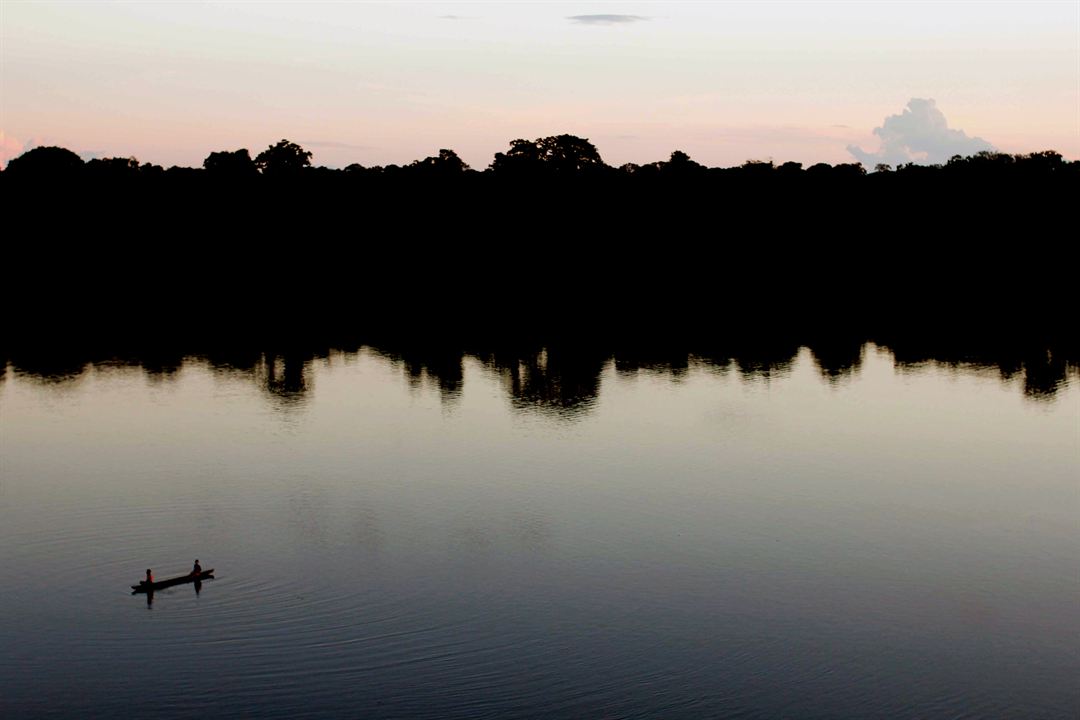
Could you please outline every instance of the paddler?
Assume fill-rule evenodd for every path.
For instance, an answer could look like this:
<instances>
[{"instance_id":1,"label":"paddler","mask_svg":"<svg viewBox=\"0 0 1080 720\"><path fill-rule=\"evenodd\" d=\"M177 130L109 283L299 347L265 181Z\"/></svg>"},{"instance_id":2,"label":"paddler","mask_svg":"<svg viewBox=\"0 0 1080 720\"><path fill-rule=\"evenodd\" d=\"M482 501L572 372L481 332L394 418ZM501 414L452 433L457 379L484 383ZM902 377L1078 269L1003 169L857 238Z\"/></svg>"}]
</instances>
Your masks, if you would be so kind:
<instances>
[{"instance_id":1,"label":"paddler","mask_svg":"<svg viewBox=\"0 0 1080 720\"><path fill-rule=\"evenodd\" d=\"M202 569L198 559L196 559L194 563L193 569L191 573L193 576L197 576L202 573Z\"/></svg>"}]
</instances>

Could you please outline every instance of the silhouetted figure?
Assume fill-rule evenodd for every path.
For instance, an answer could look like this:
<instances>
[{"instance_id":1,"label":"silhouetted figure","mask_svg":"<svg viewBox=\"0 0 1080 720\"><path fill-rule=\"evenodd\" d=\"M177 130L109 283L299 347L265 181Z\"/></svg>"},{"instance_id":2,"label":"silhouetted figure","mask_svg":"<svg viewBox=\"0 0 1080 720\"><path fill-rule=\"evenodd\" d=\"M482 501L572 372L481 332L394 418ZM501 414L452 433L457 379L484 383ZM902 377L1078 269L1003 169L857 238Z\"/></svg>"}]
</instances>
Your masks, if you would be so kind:
<instances>
[{"instance_id":1,"label":"silhouetted figure","mask_svg":"<svg viewBox=\"0 0 1080 720\"><path fill-rule=\"evenodd\" d=\"M202 573L202 569L198 559L196 559L193 566L192 575L198 576Z\"/></svg>"},{"instance_id":2,"label":"silhouetted figure","mask_svg":"<svg viewBox=\"0 0 1080 720\"><path fill-rule=\"evenodd\" d=\"M152 572L151 569L146 569L146 575L145 584L152 586L153 582Z\"/></svg>"}]
</instances>

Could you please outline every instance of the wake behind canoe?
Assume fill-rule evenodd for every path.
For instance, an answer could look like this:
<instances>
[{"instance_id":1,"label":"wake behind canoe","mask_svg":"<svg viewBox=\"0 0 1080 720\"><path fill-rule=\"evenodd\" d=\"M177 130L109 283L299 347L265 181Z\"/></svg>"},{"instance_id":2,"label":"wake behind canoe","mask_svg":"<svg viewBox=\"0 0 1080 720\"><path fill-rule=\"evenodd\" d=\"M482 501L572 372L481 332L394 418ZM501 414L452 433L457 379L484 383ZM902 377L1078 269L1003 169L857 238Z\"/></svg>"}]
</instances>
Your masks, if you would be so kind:
<instances>
[{"instance_id":1,"label":"wake behind canoe","mask_svg":"<svg viewBox=\"0 0 1080 720\"><path fill-rule=\"evenodd\" d=\"M181 584L208 579L213 579L213 575L214 569L212 568L197 574L190 574L171 578L154 582L151 585L143 581L136 585L131 586L135 593L154 591Z\"/></svg>"}]
</instances>

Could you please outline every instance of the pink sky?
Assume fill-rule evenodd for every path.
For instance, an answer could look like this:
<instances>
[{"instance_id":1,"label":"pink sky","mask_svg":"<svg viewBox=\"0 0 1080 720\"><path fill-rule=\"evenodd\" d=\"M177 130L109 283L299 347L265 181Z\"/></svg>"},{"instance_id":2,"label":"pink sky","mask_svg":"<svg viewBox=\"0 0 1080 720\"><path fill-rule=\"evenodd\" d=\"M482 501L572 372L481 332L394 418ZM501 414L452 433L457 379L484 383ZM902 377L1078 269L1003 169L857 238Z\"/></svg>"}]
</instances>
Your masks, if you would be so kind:
<instances>
[{"instance_id":1,"label":"pink sky","mask_svg":"<svg viewBox=\"0 0 1080 720\"><path fill-rule=\"evenodd\" d=\"M474 3L4 2L0 19L0 159L7 160L34 145L61 145L87 156L130 156L164 165L199 165L210 151L246 147L256 152L284 136L313 150L316 163L329 165L406 163L449 146L475 167L483 167L512 140L566 132L590 138L610 164L658 161L679 148L706 165L734 165L749 159L852 162L849 145L878 152L884 118L902 113L912 98L932 98L948 127L1008 153L1052 149L1080 159L1080 3L821 3L817 2L697 3ZM915 136L934 130L909 119L892 123ZM892 145L904 152L906 137L894 136Z\"/></svg>"}]
</instances>

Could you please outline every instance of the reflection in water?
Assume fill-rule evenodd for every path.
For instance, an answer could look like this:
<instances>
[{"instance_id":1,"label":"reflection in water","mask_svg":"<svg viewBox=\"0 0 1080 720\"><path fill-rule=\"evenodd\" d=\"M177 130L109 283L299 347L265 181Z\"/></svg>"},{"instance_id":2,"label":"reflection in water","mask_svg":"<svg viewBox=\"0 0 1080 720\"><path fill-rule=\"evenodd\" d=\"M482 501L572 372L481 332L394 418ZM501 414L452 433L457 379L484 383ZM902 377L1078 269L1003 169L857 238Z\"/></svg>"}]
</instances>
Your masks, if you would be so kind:
<instances>
[{"instance_id":1,"label":"reflection in water","mask_svg":"<svg viewBox=\"0 0 1080 720\"><path fill-rule=\"evenodd\" d=\"M153 384L162 384L168 382L175 381L184 361L184 357L179 354L155 353L148 353L141 357L139 363L147 377Z\"/></svg>"},{"instance_id":2,"label":"reflection in water","mask_svg":"<svg viewBox=\"0 0 1080 720\"><path fill-rule=\"evenodd\" d=\"M954 343L933 345L927 344L904 343L887 346L894 352L895 364L900 371L916 370L926 366L941 368L957 374L994 372L1005 384L1016 378L1022 379L1024 395L1030 399L1044 401L1054 399L1057 393L1080 374L1080 358L1064 349L1041 346L1025 347L974 345L962 345Z\"/></svg>"},{"instance_id":3,"label":"reflection in water","mask_svg":"<svg viewBox=\"0 0 1080 720\"><path fill-rule=\"evenodd\" d=\"M600 376L607 358L594 352L575 353L564 348L554 348L527 355L494 367L503 380L503 385L511 394L515 408L523 410L535 409L566 418L572 418L586 411L595 403L599 390Z\"/></svg>"},{"instance_id":4,"label":"reflection in water","mask_svg":"<svg viewBox=\"0 0 1080 720\"><path fill-rule=\"evenodd\" d=\"M28 376L43 384L69 384L81 378L89 367L92 361L82 357L76 357L59 353L37 353L31 352L19 352L17 363L13 363L13 368L16 373Z\"/></svg>"},{"instance_id":5,"label":"reflection in water","mask_svg":"<svg viewBox=\"0 0 1080 720\"><path fill-rule=\"evenodd\" d=\"M145 594L148 608L152 608L155 599L156 591L152 586L146 589L138 588L133 589L132 595ZM187 580L179 578L171 582L171 585L183 585L190 581L193 586L195 597L199 596L203 587L203 579ZM213 575L207 575L208 579L213 579ZM170 585L170 583L166 583L166 587Z\"/></svg>"},{"instance_id":6,"label":"reflection in water","mask_svg":"<svg viewBox=\"0 0 1080 720\"><path fill-rule=\"evenodd\" d=\"M864 343L857 339L847 339L828 344L818 344L809 348L822 377L832 383L836 383L853 377L863 362Z\"/></svg>"},{"instance_id":7,"label":"reflection in water","mask_svg":"<svg viewBox=\"0 0 1080 720\"><path fill-rule=\"evenodd\" d=\"M620 376L631 377L643 373L659 374L668 376L675 380L683 378L688 370L691 358L690 354L678 352L675 348L624 348L619 349L614 355L615 369ZM725 370L727 364L725 360L722 366Z\"/></svg>"},{"instance_id":8,"label":"reflection in water","mask_svg":"<svg viewBox=\"0 0 1080 720\"><path fill-rule=\"evenodd\" d=\"M294 351L278 356L269 354L264 356L257 372L266 391L276 400L279 407L284 410L290 409L302 404L307 393L310 389L308 377L311 358Z\"/></svg>"},{"instance_id":9,"label":"reflection in water","mask_svg":"<svg viewBox=\"0 0 1080 720\"><path fill-rule=\"evenodd\" d=\"M429 384L437 387L442 401L445 405L451 405L459 399L462 391L464 374L463 363L464 353L449 347L436 345L426 346L405 345L388 348L374 348L377 354L383 357L402 370L411 389L418 390Z\"/></svg>"},{"instance_id":10,"label":"reflection in water","mask_svg":"<svg viewBox=\"0 0 1080 720\"><path fill-rule=\"evenodd\" d=\"M869 341L863 338L829 336L804 342L781 337L698 347L690 344L603 348L597 345L535 344L467 349L451 344L413 344L389 342L368 346L357 345L337 351L350 359L365 346L403 372L411 388L436 387L444 404L451 405L461 397L464 381L464 360L471 357L497 376L518 412L538 412L569 420L589 411L598 400L601 374L609 361L622 377L648 371L678 381L692 364L722 374L733 368L744 380L769 382L789 376L802 347L808 347L819 375L832 385L852 378L859 374ZM123 358L73 354L12 353L9 361L14 373L59 387L76 381L96 363L140 368L155 383L173 379L186 362L204 360L218 373L247 378L266 393L277 409L287 413L303 407L312 389L312 363L330 358L330 351L295 348L262 352L248 348L224 348L205 354L160 353ZM930 368L958 374L984 375L991 372L1007 385L1019 380L1028 400L1051 401L1080 371L1080 361L1071 348L1018 344L968 343L887 338L877 351L891 354L897 372L918 372Z\"/></svg>"},{"instance_id":11,"label":"reflection in water","mask_svg":"<svg viewBox=\"0 0 1080 720\"><path fill-rule=\"evenodd\" d=\"M162 717L215 716L412 718L775 717L826 714L837 717L1074 717L1078 655L1068 640L1076 622L1076 364L1068 353L939 343L868 345L862 337L698 343L338 344L334 350L300 345L158 353L151 361L106 352L73 357L84 380L37 380L25 356L11 356L0 412L0 568L18 579L0 597L0 717L116 717L152 694ZM121 593L145 566L199 555L232 567L226 587L161 590L142 602ZM169 672L144 659L165 650Z\"/></svg>"},{"instance_id":12,"label":"reflection in water","mask_svg":"<svg viewBox=\"0 0 1080 720\"><path fill-rule=\"evenodd\" d=\"M766 343L745 350L734 358L734 362L743 378L747 380L761 379L767 381L775 379L781 379L789 375L800 346L793 344L785 345Z\"/></svg>"}]
</instances>

